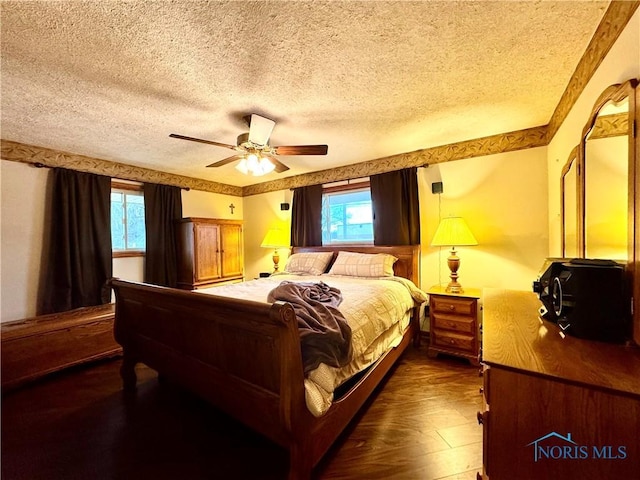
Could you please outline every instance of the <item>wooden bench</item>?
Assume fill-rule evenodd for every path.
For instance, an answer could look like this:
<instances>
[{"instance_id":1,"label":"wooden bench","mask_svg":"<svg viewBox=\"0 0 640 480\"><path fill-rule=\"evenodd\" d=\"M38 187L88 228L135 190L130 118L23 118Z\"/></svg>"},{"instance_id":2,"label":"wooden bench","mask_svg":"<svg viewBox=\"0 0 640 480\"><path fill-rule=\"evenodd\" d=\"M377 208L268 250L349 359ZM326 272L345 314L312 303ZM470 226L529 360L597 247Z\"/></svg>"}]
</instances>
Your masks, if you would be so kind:
<instances>
[{"instance_id":1,"label":"wooden bench","mask_svg":"<svg viewBox=\"0 0 640 480\"><path fill-rule=\"evenodd\" d=\"M3 323L1 327L1 365L2 369L1 384L3 393L48 374L73 366L100 359L121 355L122 349L114 340L113 327L115 310L114 303L99 306L82 308L66 312L41 316Z\"/></svg>"}]
</instances>

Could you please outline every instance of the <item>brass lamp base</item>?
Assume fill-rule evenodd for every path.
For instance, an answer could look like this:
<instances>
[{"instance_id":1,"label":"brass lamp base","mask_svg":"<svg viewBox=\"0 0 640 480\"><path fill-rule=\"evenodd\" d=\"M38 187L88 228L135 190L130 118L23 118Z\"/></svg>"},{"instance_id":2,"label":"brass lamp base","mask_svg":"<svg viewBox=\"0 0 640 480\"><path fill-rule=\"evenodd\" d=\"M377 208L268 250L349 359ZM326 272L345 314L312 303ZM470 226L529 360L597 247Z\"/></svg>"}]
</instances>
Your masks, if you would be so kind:
<instances>
[{"instance_id":1,"label":"brass lamp base","mask_svg":"<svg viewBox=\"0 0 640 480\"><path fill-rule=\"evenodd\" d=\"M447 260L447 263L450 270L451 271L450 276L451 281L450 281L445 290L448 293L465 293L461 285L457 280L458 276L457 272L460 264L460 260L456 253L455 247L451 248L450 255Z\"/></svg>"},{"instance_id":2,"label":"brass lamp base","mask_svg":"<svg viewBox=\"0 0 640 480\"><path fill-rule=\"evenodd\" d=\"M272 260L274 264L274 273L279 271L279 263L280 257L277 249L276 249L272 257Z\"/></svg>"}]
</instances>

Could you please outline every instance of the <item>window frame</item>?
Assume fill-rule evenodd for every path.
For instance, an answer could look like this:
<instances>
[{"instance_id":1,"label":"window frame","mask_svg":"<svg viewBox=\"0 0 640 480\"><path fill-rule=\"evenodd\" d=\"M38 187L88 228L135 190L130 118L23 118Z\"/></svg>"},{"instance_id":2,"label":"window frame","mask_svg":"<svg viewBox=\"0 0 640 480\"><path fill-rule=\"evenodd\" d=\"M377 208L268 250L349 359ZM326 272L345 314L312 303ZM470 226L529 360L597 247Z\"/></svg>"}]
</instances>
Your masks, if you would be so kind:
<instances>
[{"instance_id":1,"label":"window frame","mask_svg":"<svg viewBox=\"0 0 640 480\"><path fill-rule=\"evenodd\" d=\"M325 195L335 194L368 190L370 193L370 182L367 176L366 180L358 181L347 181L347 183L341 184L330 184L323 187L322 197L324 205L324 201ZM366 245L374 245L374 237L372 231L372 237L370 241L354 241L334 242L326 243L322 242L322 246L343 246ZM323 205L322 217L324 213L324 207Z\"/></svg>"},{"instance_id":2,"label":"window frame","mask_svg":"<svg viewBox=\"0 0 640 480\"><path fill-rule=\"evenodd\" d=\"M118 192L138 192L144 199L143 186L142 184L134 183L128 183L112 180L111 187L111 193ZM144 257L146 254L146 249L114 249L112 245L112 258ZM125 214L126 216L126 209Z\"/></svg>"}]
</instances>

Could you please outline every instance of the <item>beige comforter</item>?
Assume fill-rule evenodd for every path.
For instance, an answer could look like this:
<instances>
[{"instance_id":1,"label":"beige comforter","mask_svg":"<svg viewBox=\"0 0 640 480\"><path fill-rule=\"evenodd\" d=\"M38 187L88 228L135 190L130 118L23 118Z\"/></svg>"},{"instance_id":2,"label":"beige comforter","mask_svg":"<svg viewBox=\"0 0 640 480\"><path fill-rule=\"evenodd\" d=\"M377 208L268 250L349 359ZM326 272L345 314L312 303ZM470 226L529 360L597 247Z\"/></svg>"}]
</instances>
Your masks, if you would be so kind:
<instances>
[{"instance_id":1,"label":"beige comforter","mask_svg":"<svg viewBox=\"0 0 640 480\"><path fill-rule=\"evenodd\" d=\"M352 359L345 367L337 368L321 363L319 367L309 372L305 381L306 403L312 414L316 416L322 416L331 406L334 390L351 376L372 364L389 348L398 345L409 322L411 310L415 304L425 302L428 297L410 281L399 277L369 278L327 275L315 276L303 276L282 274L263 279L197 290L198 293L217 295L266 302L270 291L284 280L306 282L321 281L342 291L343 301L339 308L352 329Z\"/></svg>"}]
</instances>

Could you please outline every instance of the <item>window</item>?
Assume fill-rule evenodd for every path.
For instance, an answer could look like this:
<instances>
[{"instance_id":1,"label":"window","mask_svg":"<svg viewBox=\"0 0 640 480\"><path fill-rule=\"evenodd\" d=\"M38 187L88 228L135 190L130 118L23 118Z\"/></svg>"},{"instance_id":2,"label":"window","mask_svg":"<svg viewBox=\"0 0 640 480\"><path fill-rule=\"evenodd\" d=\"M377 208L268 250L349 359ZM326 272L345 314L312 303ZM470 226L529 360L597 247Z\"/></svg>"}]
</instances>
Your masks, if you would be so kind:
<instances>
[{"instance_id":1,"label":"window","mask_svg":"<svg viewBox=\"0 0 640 480\"><path fill-rule=\"evenodd\" d=\"M368 183L326 188L323 194L322 215L322 227L323 245L354 243L373 243L373 229L371 195Z\"/></svg>"},{"instance_id":2,"label":"window","mask_svg":"<svg viewBox=\"0 0 640 480\"><path fill-rule=\"evenodd\" d=\"M111 228L113 257L140 255L144 254L146 244L144 198L141 187L137 185L112 183L111 200Z\"/></svg>"}]
</instances>

